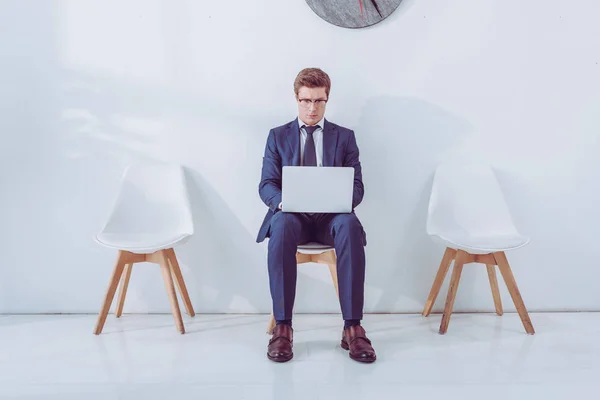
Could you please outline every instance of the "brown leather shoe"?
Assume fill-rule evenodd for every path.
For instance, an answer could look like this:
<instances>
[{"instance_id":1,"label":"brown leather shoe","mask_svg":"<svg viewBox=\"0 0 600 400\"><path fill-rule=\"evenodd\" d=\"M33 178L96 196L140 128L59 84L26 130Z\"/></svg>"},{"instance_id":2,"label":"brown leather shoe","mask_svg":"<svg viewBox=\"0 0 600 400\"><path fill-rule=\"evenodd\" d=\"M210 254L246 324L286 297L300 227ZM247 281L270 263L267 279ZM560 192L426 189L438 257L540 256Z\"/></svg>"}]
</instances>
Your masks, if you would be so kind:
<instances>
[{"instance_id":1,"label":"brown leather shoe","mask_svg":"<svg viewBox=\"0 0 600 400\"><path fill-rule=\"evenodd\" d=\"M356 361L366 363L373 363L376 359L376 355L370 340L366 337L366 333L363 327L359 325L353 326L343 330L341 345L345 350L349 350L349 357Z\"/></svg>"},{"instance_id":2,"label":"brown leather shoe","mask_svg":"<svg viewBox=\"0 0 600 400\"><path fill-rule=\"evenodd\" d=\"M293 358L293 353L292 349L293 345L293 330L290 325L281 324L274 327L272 337L269 342L268 346L267 355L269 359L275 362L287 362Z\"/></svg>"}]
</instances>

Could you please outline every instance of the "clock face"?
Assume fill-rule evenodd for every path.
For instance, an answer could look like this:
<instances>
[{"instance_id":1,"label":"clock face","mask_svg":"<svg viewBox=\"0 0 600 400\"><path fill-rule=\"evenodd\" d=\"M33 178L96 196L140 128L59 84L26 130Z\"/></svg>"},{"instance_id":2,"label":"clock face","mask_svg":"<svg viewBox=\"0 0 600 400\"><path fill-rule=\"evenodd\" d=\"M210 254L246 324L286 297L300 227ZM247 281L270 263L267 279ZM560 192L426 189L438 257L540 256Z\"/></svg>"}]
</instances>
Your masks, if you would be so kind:
<instances>
[{"instance_id":1,"label":"clock face","mask_svg":"<svg viewBox=\"0 0 600 400\"><path fill-rule=\"evenodd\" d=\"M306 0L307 3L317 15L326 21L337 26L349 28L362 28L376 24L386 18L395 11L400 4L402 0Z\"/></svg>"}]
</instances>

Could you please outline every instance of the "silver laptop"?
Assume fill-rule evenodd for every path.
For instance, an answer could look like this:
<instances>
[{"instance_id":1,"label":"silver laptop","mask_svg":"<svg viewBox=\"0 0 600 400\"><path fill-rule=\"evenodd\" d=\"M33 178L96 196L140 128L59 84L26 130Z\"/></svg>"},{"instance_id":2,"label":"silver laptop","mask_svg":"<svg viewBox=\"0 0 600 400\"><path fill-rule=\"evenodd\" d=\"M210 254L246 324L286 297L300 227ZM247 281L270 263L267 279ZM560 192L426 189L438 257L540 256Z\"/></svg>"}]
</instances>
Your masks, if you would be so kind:
<instances>
[{"instance_id":1,"label":"silver laptop","mask_svg":"<svg viewBox=\"0 0 600 400\"><path fill-rule=\"evenodd\" d=\"M282 183L282 211L296 213L348 213L352 211L352 204L354 173L354 167L312 167L284 166L283 170Z\"/></svg>"}]
</instances>

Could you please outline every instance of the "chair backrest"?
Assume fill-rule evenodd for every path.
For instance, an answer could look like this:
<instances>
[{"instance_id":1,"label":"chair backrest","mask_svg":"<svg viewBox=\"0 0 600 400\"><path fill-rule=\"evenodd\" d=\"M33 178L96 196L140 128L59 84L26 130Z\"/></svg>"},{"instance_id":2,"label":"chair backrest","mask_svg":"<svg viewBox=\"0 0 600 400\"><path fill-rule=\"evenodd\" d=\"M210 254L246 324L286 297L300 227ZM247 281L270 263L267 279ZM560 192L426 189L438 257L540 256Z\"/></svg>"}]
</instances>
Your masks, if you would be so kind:
<instances>
[{"instance_id":1,"label":"chair backrest","mask_svg":"<svg viewBox=\"0 0 600 400\"><path fill-rule=\"evenodd\" d=\"M152 163L138 163L130 166L125 170L117 199L107 222L103 230L106 233L148 233L175 232L183 234L193 234L193 222L185 177L183 169L180 165L174 164Z\"/></svg>"},{"instance_id":2,"label":"chair backrest","mask_svg":"<svg viewBox=\"0 0 600 400\"><path fill-rule=\"evenodd\" d=\"M517 230L512 220L509 210L497 179L491 167L483 164L441 164L436 170L429 204L427 226L427 232L431 235L442 235L449 232L453 232L465 235L483 235L490 234L503 235L518 234Z\"/></svg>"}]
</instances>

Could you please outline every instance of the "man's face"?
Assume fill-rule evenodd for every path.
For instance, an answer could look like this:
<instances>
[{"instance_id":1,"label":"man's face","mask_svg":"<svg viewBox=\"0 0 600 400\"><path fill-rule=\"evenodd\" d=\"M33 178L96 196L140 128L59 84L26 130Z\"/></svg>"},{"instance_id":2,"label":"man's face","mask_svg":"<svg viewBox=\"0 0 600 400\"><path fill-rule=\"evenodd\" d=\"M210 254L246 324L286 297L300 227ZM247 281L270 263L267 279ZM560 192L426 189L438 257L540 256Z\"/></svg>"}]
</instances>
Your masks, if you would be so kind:
<instances>
[{"instance_id":1,"label":"man's face","mask_svg":"<svg viewBox=\"0 0 600 400\"><path fill-rule=\"evenodd\" d=\"M310 88L303 86L298 90L297 100L300 120L307 125L314 125L322 119L324 115L328 98L324 87Z\"/></svg>"}]
</instances>

